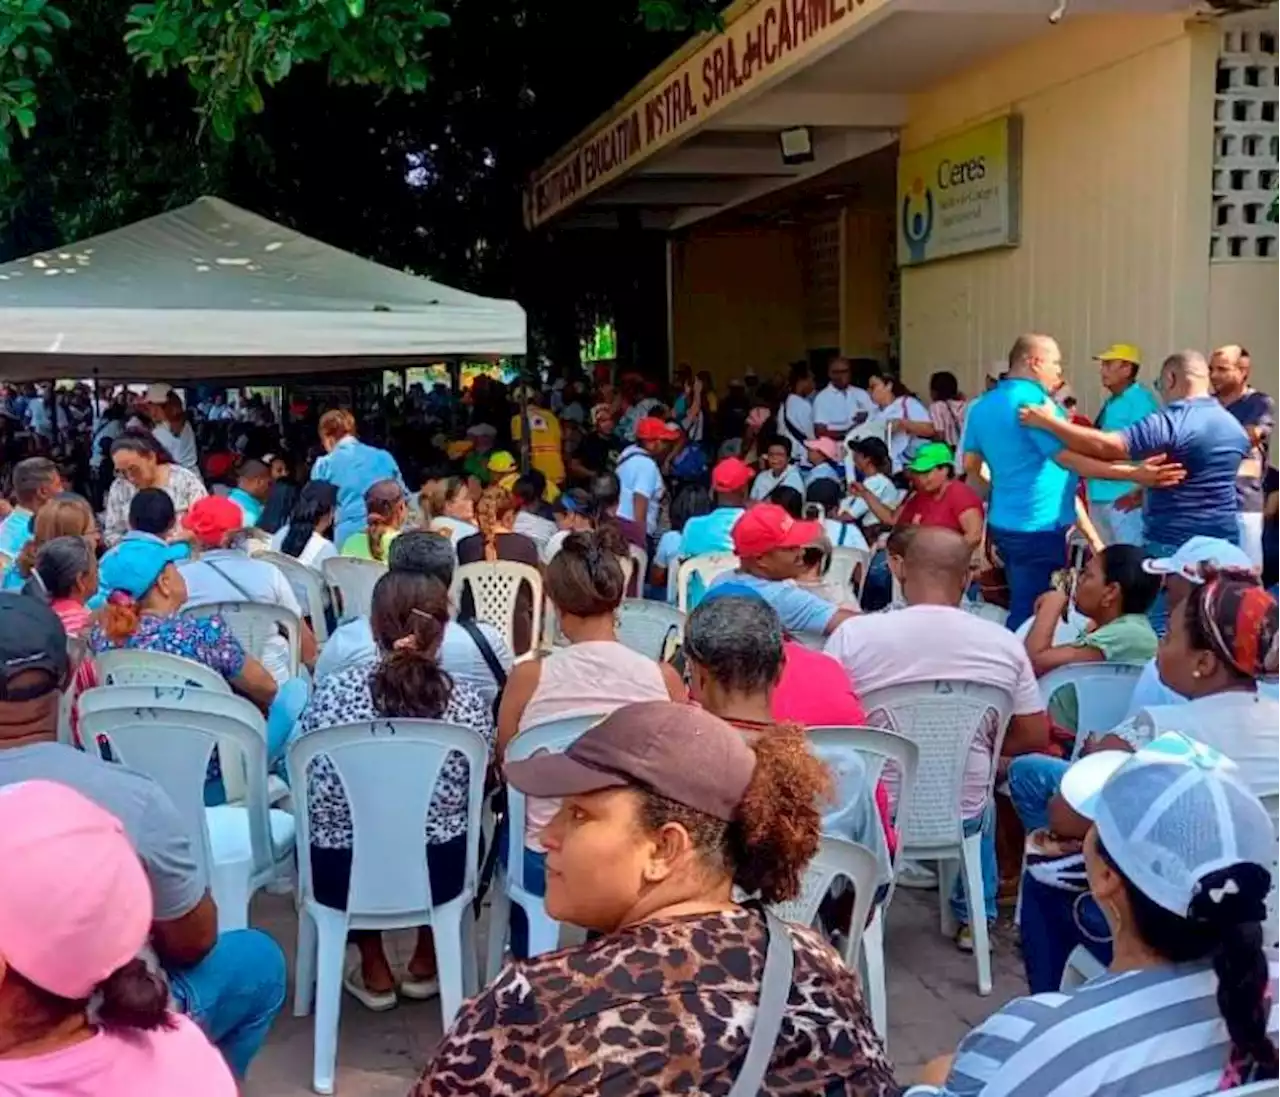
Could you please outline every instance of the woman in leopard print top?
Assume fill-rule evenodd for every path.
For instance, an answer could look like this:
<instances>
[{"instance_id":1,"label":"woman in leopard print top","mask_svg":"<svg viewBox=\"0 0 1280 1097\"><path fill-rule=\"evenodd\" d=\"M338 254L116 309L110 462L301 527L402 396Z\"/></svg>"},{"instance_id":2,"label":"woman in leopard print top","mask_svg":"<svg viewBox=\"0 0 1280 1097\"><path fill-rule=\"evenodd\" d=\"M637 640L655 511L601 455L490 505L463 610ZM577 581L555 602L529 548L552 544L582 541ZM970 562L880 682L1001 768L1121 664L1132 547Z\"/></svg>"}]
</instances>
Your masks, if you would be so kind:
<instances>
[{"instance_id":1,"label":"woman in leopard print top","mask_svg":"<svg viewBox=\"0 0 1280 1097\"><path fill-rule=\"evenodd\" d=\"M545 754L506 766L507 780L527 795L563 797L565 802L541 836L548 850L546 906L550 916L595 930L602 936L582 946L512 963L487 990L465 1005L411 1097L496 1097L509 1094L581 1097L687 1094L726 1097L742 1068L756 1017L768 935L761 905L795 898L805 866L819 847L820 803L829 794L830 776L796 732L780 731L749 745L739 732L705 711L664 701L623 706L560 755ZM759 1093L772 1097L896 1097L901 1092L850 971L815 932L788 924L795 965L788 1002ZM738 905L733 898L735 884L760 900Z\"/></svg>"}]
</instances>

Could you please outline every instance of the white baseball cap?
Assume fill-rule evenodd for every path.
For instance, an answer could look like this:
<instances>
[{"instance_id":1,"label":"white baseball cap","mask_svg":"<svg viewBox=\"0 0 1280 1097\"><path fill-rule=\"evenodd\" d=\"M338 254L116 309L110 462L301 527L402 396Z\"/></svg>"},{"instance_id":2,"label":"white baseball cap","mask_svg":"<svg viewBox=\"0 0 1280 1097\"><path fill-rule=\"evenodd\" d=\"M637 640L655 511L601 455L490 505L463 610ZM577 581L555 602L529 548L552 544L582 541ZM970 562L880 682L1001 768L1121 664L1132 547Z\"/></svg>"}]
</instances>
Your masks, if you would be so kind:
<instances>
[{"instance_id":1,"label":"white baseball cap","mask_svg":"<svg viewBox=\"0 0 1280 1097\"><path fill-rule=\"evenodd\" d=\"M162 382L159 382L149 385L144 395L143 399L145 403L158 405L163 404L167 401L173 390L170 385Z\"/></svg>"},{"instance_id":2,"label":"white baseball cap","mask_svg":"<svg viewBox=\"0 0 1280 1097\"><path fill-rule=\"evenodd\" d=\"M1160 558L1150 558L1143 561L1143 568L1148 573L1161 575L1176 574L1197 585L1204 582L1200 569L1206 564L1221 569L1235 569L1254 570L1254 565L1246 553L1239 547L1223 539L1204 536L1195 536L1183 543L1171 556Z\"/></svg>"},{"instance_id":3,"label":"white baseball cap","mask_svg":"<svg viewBox=\"0 0 1280 1097\"><path fill-rule=\"evenodd\" d=\"M1083 802L1111 861L1144 896L1179 917L1188 917L1207 876L1238 865L1256 865L1269 875L1275 855L1276 833L1265 807L1239 779L1236 764L1217 750L1177 732L1166 732L1128 758ZM1236 896L1254 874L1241 874L1237 883L1229 877L1224 887ZM1221 887L1210 891L1209 901L1220 902L1226 897ZM1260 907L1270 884L1254 897ZM1075 770L1096 756L1075 763ZM1095 765L1095 777L1107 767Z\"/></svg>"}]
</instances>

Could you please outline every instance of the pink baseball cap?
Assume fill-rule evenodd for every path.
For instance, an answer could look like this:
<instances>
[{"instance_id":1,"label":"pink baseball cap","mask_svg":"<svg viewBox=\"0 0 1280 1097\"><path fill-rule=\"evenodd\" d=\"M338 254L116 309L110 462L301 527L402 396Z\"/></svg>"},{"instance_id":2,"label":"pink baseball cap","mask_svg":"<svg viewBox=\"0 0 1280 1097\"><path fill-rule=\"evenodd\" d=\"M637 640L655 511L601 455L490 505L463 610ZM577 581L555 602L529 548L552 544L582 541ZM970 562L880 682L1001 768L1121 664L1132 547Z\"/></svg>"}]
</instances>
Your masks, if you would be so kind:
<instances>
[{"instance_id":1,"label":"pink baseball cap","mask_svg":"<svg viewBox=\"0 0 1280 1097\"><path fill-rule=\"evenodd\" d=\"M137 955L150 934L153 906L150 884L137 854L120 821L70 787L48 781L28 781L0 789L0 957L31 983L57 996L77 1001L90 998L96 986Z\"/></svg>"}]
</instances>

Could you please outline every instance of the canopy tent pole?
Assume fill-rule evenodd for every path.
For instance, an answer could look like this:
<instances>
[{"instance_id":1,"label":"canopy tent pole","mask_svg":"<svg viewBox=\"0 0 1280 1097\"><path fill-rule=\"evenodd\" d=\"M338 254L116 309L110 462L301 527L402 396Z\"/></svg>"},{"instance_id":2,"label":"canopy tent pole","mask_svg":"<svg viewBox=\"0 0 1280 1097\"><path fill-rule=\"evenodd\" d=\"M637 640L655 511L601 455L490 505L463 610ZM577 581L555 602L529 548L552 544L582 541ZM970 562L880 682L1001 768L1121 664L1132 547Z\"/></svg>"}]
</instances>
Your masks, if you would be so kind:
<instances>
[{"instance_id":1,"label":"canopy tent pole","mask_svg":"<svg viewBox=\"0 0 1280 1097\"><path fill-rule=\"evenodd\" d=\"M526 370L527 356L517 356L520 399L521 428L520 464L522 473L528 473L530 466L531 444L529 415L528 410L529 380Z\"/></svg>"}]
</instances>

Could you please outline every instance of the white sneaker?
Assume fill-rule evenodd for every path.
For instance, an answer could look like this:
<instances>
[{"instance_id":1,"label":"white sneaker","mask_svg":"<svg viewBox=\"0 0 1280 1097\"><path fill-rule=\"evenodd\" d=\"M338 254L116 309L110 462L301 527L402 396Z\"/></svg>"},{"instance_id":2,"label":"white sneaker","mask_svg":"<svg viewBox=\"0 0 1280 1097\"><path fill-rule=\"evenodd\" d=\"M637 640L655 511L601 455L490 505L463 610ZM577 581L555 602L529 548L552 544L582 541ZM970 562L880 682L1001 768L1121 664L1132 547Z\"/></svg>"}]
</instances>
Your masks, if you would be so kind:
<instances>
[{"instance_id":1,"label":"white sneaker","mask_svg":"<svg viewBox=\"0 0 1280 1097\"><path fill-rule=\"evenodd\" d=\"M938 878L936 872L915 861L903 861L897 872L896 879L897 886L922 890L935 890L938 885Z\"/></svg>"}]
</instances>

